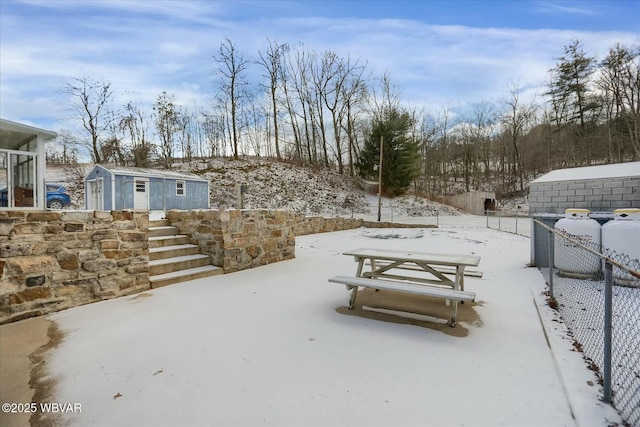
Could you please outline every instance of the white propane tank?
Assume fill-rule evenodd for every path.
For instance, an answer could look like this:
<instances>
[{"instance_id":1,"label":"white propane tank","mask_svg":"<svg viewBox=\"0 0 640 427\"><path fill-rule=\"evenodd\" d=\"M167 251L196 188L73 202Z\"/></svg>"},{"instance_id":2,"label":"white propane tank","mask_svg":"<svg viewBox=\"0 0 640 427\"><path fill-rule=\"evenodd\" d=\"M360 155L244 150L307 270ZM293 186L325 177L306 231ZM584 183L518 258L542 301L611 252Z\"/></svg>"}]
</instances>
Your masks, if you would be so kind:
<instances>
[{"instance_id":1,"label":"white propane tank","mask_svg":"<svg viewBox=\"0 0 640 427\"><path fill-rule=\"evenodd\" d=\"M555 235L554 242L554 266L558 269L560 274L575 277L589 277L594 275L600 271L601 265L600 258L586 251L579 246L559 236ZM596 221L589 218L589 210L585 209L567 209L565 212L565 218L561 219L555 224L554 228L563 234L568 234L573 239L594 250L599 250L601 241L601 225Z\"/></svg>"},{"instance_id":2,"label":"white propane tank","mask_svg":"<svg viewBox=\"0 0 640 427\"><path fill-rule=\"evenodd\" d=\"M614 219L608 222L602 226L602 245L604 254L621 263L627 265L631 262L640 260L640 209L632 208L627 209L618 209L614 211ZM633 281L633 279L631 275L620 268L614 267L613 272L615 282Z\"/></svg>"}]
</instances>

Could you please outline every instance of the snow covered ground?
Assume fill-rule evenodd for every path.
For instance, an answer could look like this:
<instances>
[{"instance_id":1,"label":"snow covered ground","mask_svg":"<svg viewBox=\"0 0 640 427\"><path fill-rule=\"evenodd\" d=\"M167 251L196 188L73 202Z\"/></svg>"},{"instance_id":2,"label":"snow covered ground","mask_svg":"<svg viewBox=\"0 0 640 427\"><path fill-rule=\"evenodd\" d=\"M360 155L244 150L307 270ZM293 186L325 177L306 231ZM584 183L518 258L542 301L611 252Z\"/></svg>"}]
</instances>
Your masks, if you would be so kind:
<instances>
[{"instance_id":1,"label":"snow covered ground","mask_svg":"<svg viewBox=\"0 0 640 427\"><path fill-rule=\"evenodd\" d=\"M72 426L94 425L99 426L293 425L370 426L374 425L457 426L605 426L621 422L615 410L599 401L600 391L593 374L586 366L553 311L544 304L544 280L538 269L528 268L530 238L460 223L458 227L431 229L362 229L296 237L296 259L253 269L179 284L131 296L70 309L50 316L66 335L61 344L48 358L49 376L57 381L53 402L82 403L82 412L64 415ZM453 328L434 322L410 321L358 307L354 311L345 310L349 295L344 286L326 282L334 274L354 275L356 264L341 252L358 247L368 247L480 255L483 278L466 278L465 288L477 293L477 304L466 304L460 309L458 326Z\"/></svg>"}]
</instances>

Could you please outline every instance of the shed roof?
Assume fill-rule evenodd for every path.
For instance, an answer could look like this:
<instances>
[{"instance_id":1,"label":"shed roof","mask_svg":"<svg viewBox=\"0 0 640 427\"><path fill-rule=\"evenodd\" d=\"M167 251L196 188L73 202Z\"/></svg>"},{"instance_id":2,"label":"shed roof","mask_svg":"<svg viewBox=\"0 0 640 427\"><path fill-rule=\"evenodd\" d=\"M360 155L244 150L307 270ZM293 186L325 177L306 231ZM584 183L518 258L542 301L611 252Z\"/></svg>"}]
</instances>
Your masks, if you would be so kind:
<instances>
[{"instance_id":1,"label":"shed roof","mask_svg":"<svg viewBox=\"0 0 640 427\"><path fill-rule=\"evenodd\" d=\"M552 171L536 179L531 183L537 183L559 181L567 181L593 179L611 178L615 178L635 176L640 176L640 161L636 162L631 162L612 164L593 166L562 169Z\"/></svg>"},{"instance_id":2,"label":"shed roof","mask_svg":"<svg viewBox=\"0 0 640 427\"><path fill-rule=\"evenodd\" d=\"M98 165L108 170L115 175L127 175L160 178L169 178L173 179L197 181L208 182L208 180L191 173L183 172L178 172L171 170L163 170L147 168L111 166Z\"/></svg>"}]
</instances>

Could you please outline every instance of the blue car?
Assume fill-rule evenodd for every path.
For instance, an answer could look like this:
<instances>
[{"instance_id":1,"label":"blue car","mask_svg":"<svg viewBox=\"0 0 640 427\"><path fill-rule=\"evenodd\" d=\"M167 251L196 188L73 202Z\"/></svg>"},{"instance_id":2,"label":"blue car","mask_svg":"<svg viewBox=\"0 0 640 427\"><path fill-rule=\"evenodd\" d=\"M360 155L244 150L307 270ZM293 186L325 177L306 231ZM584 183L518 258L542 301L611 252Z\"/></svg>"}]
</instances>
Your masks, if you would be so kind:
<instances>
[{"instance_id":1,"label":"blue car","mask_svg":"<svg viewBox=\"0 0 640 427\"><path fill-rule=\"evenodd\" d=\"M51 183L47 183L46 186L47 193L46 194L46 204L48 208L53 209L62 209L71 205L71 200L70 196L67 191L63 186L56 184Z\"/></svg>"},{"instance_id":2,"label":"blue car","mask_svg":"<svg viewBox=\"0 0 640 427\"><path fill-rule=\"evenodd\" d=\"M66 189L62 186L57 184L47 183L46 186L47 191L46 198L46 204L49 209L62 209L71 205L71 199ZM6 187L0 188L0 207L7 207L8 205L7 191ZM26 205L18 203L15 206L33 206L33 200Z\"/></svg>"}]
</instances>

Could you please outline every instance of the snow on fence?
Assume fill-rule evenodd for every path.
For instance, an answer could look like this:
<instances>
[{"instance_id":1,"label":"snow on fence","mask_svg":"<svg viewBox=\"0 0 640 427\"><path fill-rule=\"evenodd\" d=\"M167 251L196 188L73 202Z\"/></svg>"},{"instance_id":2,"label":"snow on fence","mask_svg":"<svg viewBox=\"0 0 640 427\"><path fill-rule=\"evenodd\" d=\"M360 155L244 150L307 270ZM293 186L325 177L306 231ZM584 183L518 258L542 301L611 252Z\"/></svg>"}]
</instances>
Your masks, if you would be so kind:
<instances>
[{"instance_id":1,"label":"snow on fence","mask_svg":"<svg viewBox=\"0 0 640 427\"><path fill-rule=\"evenodd\" d=\"M597 375L603 388L603 400L613 405L630 426L640 426L640 342L640 260L631 258L627 255L601 248L599 244L584 241L576 236L561 233L534 218L535 225L544 229L548 233L548 265L540 268L548 283L549 289L549 304L558 311L571 334L576 350L580 351L588 365Z\"/></svg>"}]
</instances>

